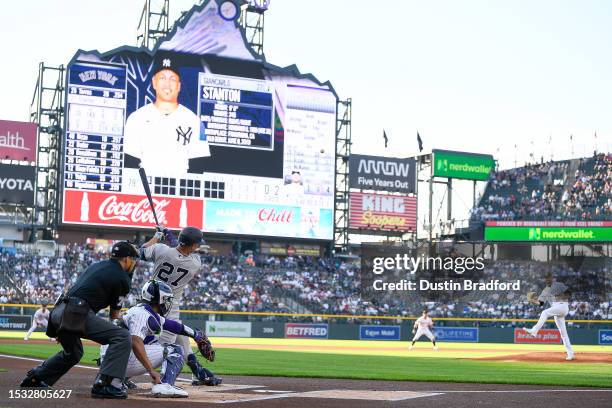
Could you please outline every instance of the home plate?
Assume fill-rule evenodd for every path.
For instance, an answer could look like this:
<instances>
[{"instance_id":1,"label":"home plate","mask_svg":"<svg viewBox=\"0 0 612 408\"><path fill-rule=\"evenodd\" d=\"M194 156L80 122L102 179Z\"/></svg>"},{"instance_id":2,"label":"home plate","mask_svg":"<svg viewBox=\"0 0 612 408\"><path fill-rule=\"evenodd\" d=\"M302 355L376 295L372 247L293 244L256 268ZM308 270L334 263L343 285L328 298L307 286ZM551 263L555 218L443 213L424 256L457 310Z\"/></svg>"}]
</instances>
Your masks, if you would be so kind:
<instances>
[{"instance_id":1,"label":"home plate","mask_svg":"<svg viewBox=\"0 0 612 408\"><path fill-rule=\"evenodd\" d=\"M157 398L150 395L151 383L142 383L137 390L129 393L129 399L153 401L172 401L173 403L184 402L216 403L220 404L224 403L243 402L278 398L282 398L285 394L248 394L232 391L241 391L246 389L260 386L236 385L231 384L212 387L187 385L182 388L189 393L188 398Z\"/></svg>"},{"instance_id":2,"label":"home plate","mask_svg":"<svg viewBox=\"0 0 612 408\"><path fill-rule=\"evenodd\" d=\"M293 394L292 397L303 398L341 399L371 400L384 401L399 401L409 399L439 395L440 393L419 392L409 391L383 391L361 390L339 390L324 390L305 392Z\"/></svg>"}]
</instances>

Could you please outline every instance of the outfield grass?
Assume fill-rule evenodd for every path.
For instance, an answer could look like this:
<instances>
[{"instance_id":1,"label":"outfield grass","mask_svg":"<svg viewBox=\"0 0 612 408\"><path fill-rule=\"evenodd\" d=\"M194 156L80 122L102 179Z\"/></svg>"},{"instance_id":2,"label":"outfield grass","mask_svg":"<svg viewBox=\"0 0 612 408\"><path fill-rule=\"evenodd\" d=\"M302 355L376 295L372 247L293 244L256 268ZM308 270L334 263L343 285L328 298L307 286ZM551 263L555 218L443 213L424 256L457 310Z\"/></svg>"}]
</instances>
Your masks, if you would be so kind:
<instances>
[{"instance_id":1,"label":"outfield grass","mask_svg":"<svg viewBox=\"0 0 612 408\"><path fill-rule=\"evenodd\" d=\"M478 361L454 358L434 357L409 357L312 353L265 350L253 350L222 348L217 350L217 362L206 365L217 374L228 375L252 375L294 377L345 378L354 379L432 381L553 385L572 386L587 386L612 388L612 364L533 363L490 361ZM60 346L56 344L0 344L0 353L35 358L45 358L60 350ZM98 357L99 347L93 346L84 346L85 354L80 364L94 365L93 359Z\"/></svg>"}]
</instances>

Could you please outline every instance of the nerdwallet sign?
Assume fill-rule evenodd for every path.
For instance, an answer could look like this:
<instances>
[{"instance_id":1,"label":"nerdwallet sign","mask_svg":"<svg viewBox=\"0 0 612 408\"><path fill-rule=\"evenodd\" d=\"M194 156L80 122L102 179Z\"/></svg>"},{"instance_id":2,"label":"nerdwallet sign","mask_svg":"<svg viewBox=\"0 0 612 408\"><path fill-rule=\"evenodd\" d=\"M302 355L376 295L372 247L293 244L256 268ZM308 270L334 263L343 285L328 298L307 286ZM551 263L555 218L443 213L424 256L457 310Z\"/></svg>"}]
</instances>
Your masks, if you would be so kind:
<instances>
[{"instance_id":1,"label":"nerdwallet sign","mask_svg":"<svg viewBox=\"0 0 612 408\"><path fill-rule=\"evenodd\" d=\"M397 158L351 154L349 161L349 187L353 188L404 193L415 193L416 183L416 160L413 158Z\"/></svg>"}]
</instances>

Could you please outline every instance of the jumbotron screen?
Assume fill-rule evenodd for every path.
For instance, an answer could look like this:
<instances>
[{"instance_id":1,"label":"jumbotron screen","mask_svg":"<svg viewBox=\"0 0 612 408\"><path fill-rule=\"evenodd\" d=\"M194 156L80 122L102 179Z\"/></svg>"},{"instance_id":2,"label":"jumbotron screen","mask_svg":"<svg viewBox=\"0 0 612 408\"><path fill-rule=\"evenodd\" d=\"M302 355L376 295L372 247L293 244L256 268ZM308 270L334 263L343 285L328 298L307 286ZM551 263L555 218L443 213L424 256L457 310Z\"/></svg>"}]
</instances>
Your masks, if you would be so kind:
<instances>
[{"instance_id":1,"label":"jumbotron screen","mask_svg":"<svg viewBox=\"0 0 612 408\"><path fill-rule=\"evenodd\" d=\"M172 229L195 225L207 232L330 240L333 236L335 134L337 98L330 85L318 83L312 76L302 76L295 70L277 68L249 56L228 57L228 49L236 54L242 45L226 36L229 45L215 55L177 52L176 38L154 53L141 49L125 48L105 54L78 52L68 67L64 162L62 223L71 224L152 228L155 224L138 171L139 166L145 167L160 222Z\"/></svg>"}]
</instances>

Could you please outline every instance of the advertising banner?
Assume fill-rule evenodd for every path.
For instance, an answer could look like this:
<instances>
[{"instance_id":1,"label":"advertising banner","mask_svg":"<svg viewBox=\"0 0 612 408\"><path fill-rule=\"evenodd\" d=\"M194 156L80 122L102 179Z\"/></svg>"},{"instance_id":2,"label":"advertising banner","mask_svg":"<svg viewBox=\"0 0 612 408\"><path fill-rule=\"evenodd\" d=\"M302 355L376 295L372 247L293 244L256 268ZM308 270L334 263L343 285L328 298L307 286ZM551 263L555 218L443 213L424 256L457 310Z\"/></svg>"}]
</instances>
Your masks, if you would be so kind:
<instances>
[{"instance_id":1,"label":"advertising banner","mask_svg":"<svg viewBox=\"0 0 612 408\"><path fill-rule=\"evenodd\" d=\"M484 181L488 180L490 172L494 170L495 162L493 156L489 155L450 151L433 149L433 170L434 176L453 178L459 179L476 180Z\"/></svg>"},{"instance_id":2,"label":"advertising banner","mask_svg":"<svg viewBox=\"0 0 612 408\"><path fill-rule=\"evenodd\" d=\"M350 192L349 219L349 228L354 229L376 230L399 231L397 232L415 231L417 222L417 197L372 193Z\"/></svg>"},{"instance_id":3,"label":"advertising banner","mask_svg":"<svg viewBox=\"0 0 612 408\"><path fill-rule=\"evenodd\" d=\"M537 337L533 337L522 329L516 328L514 330L514 343L534 343L557 344L561 344L561 339L559 331L556 329L541 329L538 333Z\"/></svg>"},{"instance_id":4,"label":"advertising banner","mask_svg":"<svg viewBox=\"0 0 612 408\"><path fill-rule=\"evenodd\" d=\"M206 332L208 336L215 337L251 337L251 322L227 322L223 321L219 322L213 321L206 321Z\"/></svg>"},{"instance_id":5,"label":"advertising banner","mask_svg":"<svg viewBox=\"0 0 612 408\"><path fill-rule=\"evenodd\" d=\"M35 190L36 166L26 166L7 164L0 164L0 203L22 204L28 206L33 206L34 202Z\"/></svg>"},{"instance_id":6,"label":"advertising banner","mask_svg":"<svg viewBox=\"0 0 612 408\"><path fill-rule=\"evenodd\" d=\"M472 327L435 327L433 331L435 337L437 341L454 342L478 342L479 338L479 329Z\"/></svg>"},{"instance_id":7,"label":"advertising banner","mask_svg":"<svg viewBox=\"0 0 612 408\"><path fill-rule=\"evenodd\" d=\"M291 323L285 323L285 338L292 338L315 339L328 339L328 324L313 324Z\"/></svg>"},{"instance_id":8,"label":"advertising banner","mask_svg":"<svg viewBox=\"0 0 612 408\"><path fill-rule=\"evenodd\" d=\"M612 226L600 227L507 227L485 226L485 240L490 241L527 241L532 242L536 241L547 242L607 242L612 241Z\"/></svg>"},{"instance_id":9,"label":"advertising banner","mask_svg":"<svg viewBox=\"0 0 612 408\"><path fill-rule=\"evenodd\" d=\"M147 228L155 227L155 220L146 196L132 195L116 193L72 190L66 190L64 194L67 200L74 204L63 208L63 221L71 223L116 226L125 226ZM201 200L168 197L160 197L152 196L157 216L160 223L171 229L177 229L189 226L193 226L199 228L203 228L203 204Z\"/></svg>"},{"instance_id":10,"label":"advertising banner","mask_svg":"<svg viewBox=\"0 0 612 408\"><path fill-rule=\"evenodd\" d=\"M36 161L37 147L37 124L34 123L0 120L0 160L12 160L33 162Z\"/></svg>"},{"instance_id":11,"label":"advertising banner","mask_svg":"<svg viewBox=\"0 0 612 408\"><path fill-rule=\"evenodd\" d=\"M598 344L601 345L612 345L612 330L599 330L598 335Z\"/></svg>"},{"instance_id":12,"label":"advertising banner","mask_svg":"<svg viewBox=\"0 0 612 408\"><path fill-rule=\"evenodd\" d=\"M403 193L410 194L416 192L416 160L413 158L397 158L351 154L349 158L349 187L353 188Z\"/></svg>"},{"instance_id":13,"label":"advertising banner","mask_svg":"<svg viewBox=\"0 0 612 408\"><path fill-rule=\"evenodd\" d=\"M359 340L400 340L400 326L364 325L360 325Z\"/></svg>"},{"instance_id":14,"label":"advertising banner","mask_svg":"<svg viewBox=\"0 0 612 408\"><path fill-rule=\"evenodd\" d=\"M612 221L542 221L520 220L509 221L503 220L501 221L486 221L485 225L488 227L612 227Z\"/></svg>"},{"instance_id":15,"label":"advertising banner","mask_svg":"<svg viewBox=\"0 0 612 408\"><path fill-rule=\"evenodd\" d=\"M332 236L333 223L332 219L333 213L331 209L324 209L281 205L232 202L220 200L210 200L206 202L204 223L206 231L221 233L253 234L267 236L283 236L287 237L321 239Z\"/></svg>"},{"instance_id":16,"label":"advertising banner","mask_svg":"<svg viewBox=\"0 0 612 408\"><path fill-rule=\"evenodd\" d=\"M0 314L0 330L28 330L32 323L32 317L33 316L29 315Z\"/></svg>"}]
</instances>

